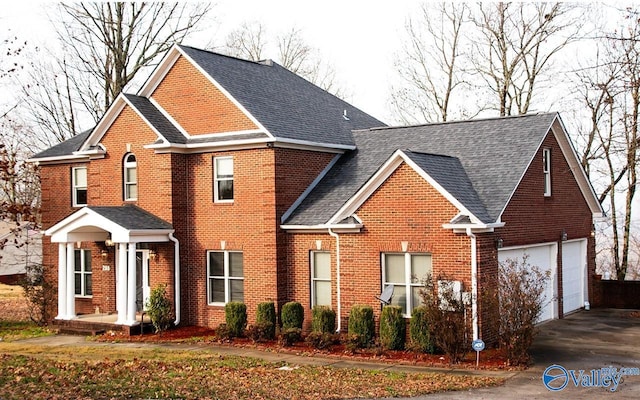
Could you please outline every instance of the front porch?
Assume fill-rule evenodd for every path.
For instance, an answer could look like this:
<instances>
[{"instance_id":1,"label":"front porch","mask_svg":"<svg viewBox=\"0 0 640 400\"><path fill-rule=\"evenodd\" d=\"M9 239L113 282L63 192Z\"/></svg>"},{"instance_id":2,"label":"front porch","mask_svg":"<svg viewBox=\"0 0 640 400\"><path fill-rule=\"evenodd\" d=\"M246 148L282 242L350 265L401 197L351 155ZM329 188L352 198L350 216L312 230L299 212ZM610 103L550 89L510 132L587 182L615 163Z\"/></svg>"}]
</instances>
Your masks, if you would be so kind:
<instances>
[{"instance_id":1,"label":"front porch","mask_svg":"<svg viewBox=\"0 0 640 400\"><path fill-rule=\"evenodd\" d=\"M116 323L118 318L117 314L92 314L78 315L73 319L67 320L55 319L51 326L60 333L67 334L76 334L90 336L100 335L109 331L121 332L128 336L135 335L140 335L146 332L150 332L153 330L151 321L148 315L139 312L136 316L136 325L124 325Z\"/></svg>"}]
</instances>

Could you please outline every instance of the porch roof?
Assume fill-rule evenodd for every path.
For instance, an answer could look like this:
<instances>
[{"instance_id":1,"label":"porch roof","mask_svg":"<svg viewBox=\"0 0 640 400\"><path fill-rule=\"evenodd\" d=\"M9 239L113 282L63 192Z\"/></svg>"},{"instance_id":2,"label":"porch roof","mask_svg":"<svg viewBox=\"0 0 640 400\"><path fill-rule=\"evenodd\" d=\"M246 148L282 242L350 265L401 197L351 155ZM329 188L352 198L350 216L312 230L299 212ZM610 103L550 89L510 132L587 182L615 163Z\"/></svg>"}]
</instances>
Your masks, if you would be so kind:
<instances>
[{"instance_id":1,"label":"porch roof","mask_svg":"<svg viewBox=\"0 0 640 400\"><path fill-rule=\"evenodd\" d=\"M45 235L51 236L51 242L65 243L81 241L103 241L109 238L116 243L163 242L169 241L169 234L175 232L171 224L152 214L134 205L126 205L124 206L87 206L68 216L45 231Z\"/></svg>"}]
</instances>

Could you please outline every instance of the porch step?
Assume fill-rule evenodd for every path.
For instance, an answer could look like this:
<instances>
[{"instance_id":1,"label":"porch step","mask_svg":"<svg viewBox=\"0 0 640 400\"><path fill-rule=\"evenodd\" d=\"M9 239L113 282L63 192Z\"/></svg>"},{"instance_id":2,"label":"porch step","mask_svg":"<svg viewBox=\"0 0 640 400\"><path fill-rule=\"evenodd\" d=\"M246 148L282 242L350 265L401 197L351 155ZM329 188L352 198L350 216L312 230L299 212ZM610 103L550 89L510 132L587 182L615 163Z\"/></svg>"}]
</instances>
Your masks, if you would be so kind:
<instances>
[{"instance_id":1,"label":"porch step","mask_svg":"<svg viewBox=\"0 0 640 400\"><path fill-rule=\"evenodd\" d=\"M86 336L92 336L101 335L105 333L106 331L102 329L85 329L78 327L62 327L57 329L58 333L61 334L77 335Z\"/></svg>"},{"instance_id":2,"label":"porch step","mask_svg":"<svg viewBox=\"0 0 640 400\"><path fill-rule=\"evenodd\" d=\"M151 322L146 322L131 326L123 325L119 325L112 323L90 321L79 319L72 320L54 320L52 324L52 328L57 330L60 334L70 334L86 336L92 336L104 334L108 331L113 331L122 332L127 336L138 335L152 331Z\"/></svg>"}]
</instances>

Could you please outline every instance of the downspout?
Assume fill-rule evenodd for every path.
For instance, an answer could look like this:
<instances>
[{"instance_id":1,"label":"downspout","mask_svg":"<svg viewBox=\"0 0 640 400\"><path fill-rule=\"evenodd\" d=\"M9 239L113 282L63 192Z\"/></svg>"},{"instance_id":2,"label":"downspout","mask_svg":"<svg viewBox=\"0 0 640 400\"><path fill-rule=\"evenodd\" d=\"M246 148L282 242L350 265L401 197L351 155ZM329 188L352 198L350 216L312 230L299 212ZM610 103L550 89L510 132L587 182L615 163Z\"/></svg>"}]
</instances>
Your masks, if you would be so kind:
<instances>
[{"instance_id":1,"label":"downspout","mask_svg":"<svg viewBox=\"0 0 640 400\"><path fill-rule=\"evenodd\" d=\"M173 233L169 233L168 237L174 244L174 270L175 274L174 283L175 308L176 318L174 322L175 326L179 325L180 321L180 310L181 306L180 295L180 255L179 242L173 235Z\"/></svg>"},{"instance_id":2,"label":"downspout","mask_svg":"<svg viewBox=\"0 0 640 400\"><path fill-rule=\"evenodd\" d=\"M339 235L331 230L331 228L328 228L328 233L336 239L336 286L337 308L337 326L336 331L338 334L341 330L341 303L340 280L340 244Z\"/></svg>"},{"instance_id":3,"label":"downspout","mask_svg":"<svg viewBox=\"0 0 640 400\"><path fill-rule=\"evenodd\" d=\"M471 240L471 278L472 292L471 296L472 314L472 319L473 341L479 338L478 316L477 297L478 290L477 273L477 248L476 235L472 233L471 228L467 228L466 231L467 235Z\"/></svg>"}]
</instances>

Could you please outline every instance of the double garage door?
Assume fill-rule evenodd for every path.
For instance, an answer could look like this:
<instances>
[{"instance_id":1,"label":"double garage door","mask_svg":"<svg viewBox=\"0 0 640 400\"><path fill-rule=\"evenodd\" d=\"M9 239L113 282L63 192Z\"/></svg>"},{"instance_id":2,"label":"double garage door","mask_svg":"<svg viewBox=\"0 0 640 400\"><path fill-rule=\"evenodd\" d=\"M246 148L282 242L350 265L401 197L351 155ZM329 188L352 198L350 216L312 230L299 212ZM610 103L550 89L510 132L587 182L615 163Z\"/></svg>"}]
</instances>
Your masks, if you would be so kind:
<instances>
[{"instance_id":1,"label":"double garage door","mask_svg":"<svg viewBox=\"0 0 640 400\"><path fill-rule=\"evenodd\" d=\"M527 256L527 265L536 266L542 270L550 271L550 278L547 282L544 294L543 307L539 322L551 319L558 318L558 274L557 261L558 247L556 243L505 248L499 250L499 261L503 262L509 259L522 261ZM586 271L587 267L586 248L587 239L562 242L562 276L563 310L565 314L581 308L587 299Z\"/></svg>"}]
</instances>

